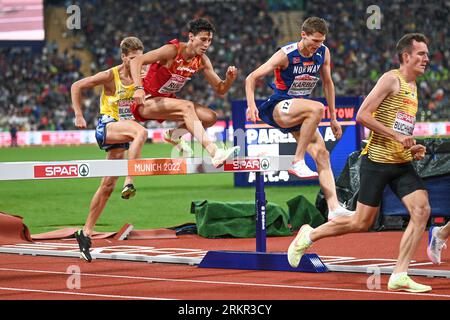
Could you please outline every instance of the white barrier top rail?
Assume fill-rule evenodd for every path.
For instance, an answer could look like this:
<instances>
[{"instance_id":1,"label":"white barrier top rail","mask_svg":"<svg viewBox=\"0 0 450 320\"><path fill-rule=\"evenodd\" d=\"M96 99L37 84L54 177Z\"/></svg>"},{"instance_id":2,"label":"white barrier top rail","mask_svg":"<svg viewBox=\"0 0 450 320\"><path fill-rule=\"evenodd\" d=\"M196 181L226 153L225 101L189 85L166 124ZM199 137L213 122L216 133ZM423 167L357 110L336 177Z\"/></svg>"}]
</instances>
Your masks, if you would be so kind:
<instances>
[{"instance_id":1,"label":"white barrier top rail","mask_svg":"<svg viewBox=\"0 0 450 320\"><path fill-rule=\"evenodd\" d=\"M0 163L0 180L23 180L46 179L75 178L90 178L112 176L178 175L211 173L240 172L264 172L286 170L291 166L294 156L279 156L275 157L267 156L251 157L230 159L220 168L215 168L211 163L210 158L189 158L185 159L157 158L133 160L82 160L47 162L6 162Z\"/></svg>"}]
</instances>

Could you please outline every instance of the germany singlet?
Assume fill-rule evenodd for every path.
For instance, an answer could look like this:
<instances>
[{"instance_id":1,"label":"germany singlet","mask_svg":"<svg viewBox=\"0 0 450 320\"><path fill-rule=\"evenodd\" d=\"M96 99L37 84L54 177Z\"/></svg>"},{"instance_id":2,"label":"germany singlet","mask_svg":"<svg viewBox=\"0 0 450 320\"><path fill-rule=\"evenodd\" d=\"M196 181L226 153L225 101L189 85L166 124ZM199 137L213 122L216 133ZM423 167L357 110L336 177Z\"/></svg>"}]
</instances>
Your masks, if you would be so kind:
<instances>
[{"instance_id":1,"label":"germany singlet","mask_svg":"<svg viewBox=\"0 0 450 320\"><path fill-rule=\"evenodd\" d=\"M399 70L394 70L400 82L400 92L383 100L373 117L387 127L392 128L394 131L407 136L411 136L413 134L418 106L417 87L413 90L404 79ZM412 156L410 151L404 148L401 143L372 131L368 143L361 154L368 154L369 159L375 162L382 163L403 163L412 161Z\"/></svg>"},{"instance_id":2,"label":"germany singlet","mask_svg":"<svg viewBox=\"0 0 450 320\"><path fill-rule=\"evenodd\" d=\"M111 68L114 75L115 91L114 95L110 96L106 95L103 87L100 99L100 113L103 115L107 115L112 117L116 120L129 120L134 118L131 112L130 107L134 100L133 98L134 92L134 84L126 86L122 84L119 74L118 66Z\"/></svg>"}]
</instances>

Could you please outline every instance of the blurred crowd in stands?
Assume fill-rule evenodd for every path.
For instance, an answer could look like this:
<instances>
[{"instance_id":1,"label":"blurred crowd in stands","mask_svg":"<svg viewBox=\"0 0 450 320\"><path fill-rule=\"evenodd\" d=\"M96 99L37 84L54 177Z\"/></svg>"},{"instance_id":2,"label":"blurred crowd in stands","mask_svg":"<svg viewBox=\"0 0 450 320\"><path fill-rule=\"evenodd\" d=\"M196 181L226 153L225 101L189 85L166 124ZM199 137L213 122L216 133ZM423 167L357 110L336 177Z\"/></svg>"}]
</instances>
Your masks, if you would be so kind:
<instances>
[{"instance_id":1,"label":"blurred crowd in stands","mask_svg":"<svg viewBox=\"0 0 450 320\"><path fill-rule=\"evenodd\" d=\"M325 43L331 49L333 68L333 77L335 82L337 95L367 95L380 76L386 71L397 67L399 63L395 50L395 44L405 33L414 32L424 33L429 39L430 64L425 75L418 80L419 110L417 117L417 121L448 121L450 117L450 103L449 99L450 89L449 73L450 63L450 26L449 22L450 10L450 2L443 0L439 1L409 0L361 1L340 1L330 6L329 1L323 0L305 1L305 16L317 15L328 21L330 25L330 33ZM367 24L367 18L374 12L366 13L367 8L374 3L379 7L381 15L380 29L368 29ZM320 94L316 89L315 94Z\"/></svg>"},{"instance_id":2,"label":"blurred crowd in stands","mask_svg":"<svg viewBox=\"0 0 450 320\"><path fill-rule=\"evenodd\" d=\"M18 47L14 48L0 48L0 127L7 131L9 125L14 125L22 130L67 130L73 128L73 114L70 104L70 86L82 76L79 70L81 61L71 57L67 54L58 54L56 45L48 45L38 52L34 52L29 48Z\"/></svg>"},{"instance_id":3,"label":"blurred crowd in stands","mask_svg":"<svg viewBox=\"0 0 450 320\"><path fill-rule=\"evenodd\" d=\"M426 74L418 81L420 106L417 121L447 121L450 117L449 95L450 89L449 76L450 42L448 21L450 3L444 0L429 2L418 0L377 1L382 13L381 29L369 29L366 25L368 1L345 1L333 3L323 0L308 1L242 0L173 0L169 1L139 0L127 2L109 0L55 1L51 4L65 7L72 4L80 4L82 23L80 30L67 30L66 38L76 36L80 38L72 50L88 49L94 58L89 67L92 74L120 63L119 44L124 37L132 35L138 37L143 41L146 51L159 47L174 38L187 39L186 23L193 18L208 17L216 27L216 33L208 54L218 74L223 77L228 66L235 65L239 70L238 78L226 97L217 96L209 87L201 75L196 75L178 96L212 107L222 117L230 117L230 100L245 99L244 82L247 75L266 60L277 50L280 33L271 16L279 10L298 10L302 7L306 16L319 16L329 21L330 31L325 44L331 49L333 74L337 95L366 95L382 73L399 65L395 52L395 43L405 32L424 32L430 39L430 66ZM23 130L64 130L73 129L73 112L70 105L70 85L85 76L80 71L81 61L73 56L70 50L58 54L58 43L46 43L42 50L33 50L26 47L0 48L0 130L7 130L11 122ZM98 110L98 91L85 92L84 109L89 128L95 127ZM258 83L256 98L264 99L272 92L266 84L273 79L269 77ZM298 31L292 41L298 41L301 21L298 21ZM316 88L314 96L322 95L321 88Z\"/></svg>"}]
</instances>

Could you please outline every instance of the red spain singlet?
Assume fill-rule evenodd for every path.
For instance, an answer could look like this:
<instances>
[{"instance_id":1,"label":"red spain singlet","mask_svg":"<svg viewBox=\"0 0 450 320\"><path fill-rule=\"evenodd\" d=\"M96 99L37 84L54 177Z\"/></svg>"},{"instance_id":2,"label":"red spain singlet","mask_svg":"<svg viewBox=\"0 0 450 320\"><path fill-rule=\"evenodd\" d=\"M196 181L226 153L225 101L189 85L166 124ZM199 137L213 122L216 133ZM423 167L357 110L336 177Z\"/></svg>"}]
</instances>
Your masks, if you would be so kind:
<instances>
[{"instance_id":1,"label":"red spain singlet","mask_svg":"<svg viewBox=\"0 0 450 320\"><path fill-rule=\"evenodd\" d=\"M146 96L146 98L151 97L165 97L176 98L175 94L181 90L187 82L191 79L193 75L204 67L202 61L202 55L197 55L189 61L185 60L182 54L183 49L186 47L186 43L180 43L178 39L173 39L167 43L177 46L177 54L170 66L166 67L159 62L152 63L143 80L143 84ZM138 113L137 108L139 107L134 104L131 109L134 116L138 121L146 121L149 119L143 119Z\"/></svg>"},{"instance_id":2,"label":"red spain singlet","mask_svg":"<svg viewBox=\"0 0 450 320\"><path fill-rule=\"evenodd\" d=\"M196 56L189 61L186 61L183 57L182 52L186 45L185 43L180 43L178 39L174 39L167 43L176 45L178 51L176 56L169 67L162 65L158 62L152 64L143 80L143 84L146 95L150 95L153 97L169 97L176 98L175 94L181 90L186 83L186 82L190 80L194 74L203 68L202 59L201 55Z\"/></svg>"}]
</instances>

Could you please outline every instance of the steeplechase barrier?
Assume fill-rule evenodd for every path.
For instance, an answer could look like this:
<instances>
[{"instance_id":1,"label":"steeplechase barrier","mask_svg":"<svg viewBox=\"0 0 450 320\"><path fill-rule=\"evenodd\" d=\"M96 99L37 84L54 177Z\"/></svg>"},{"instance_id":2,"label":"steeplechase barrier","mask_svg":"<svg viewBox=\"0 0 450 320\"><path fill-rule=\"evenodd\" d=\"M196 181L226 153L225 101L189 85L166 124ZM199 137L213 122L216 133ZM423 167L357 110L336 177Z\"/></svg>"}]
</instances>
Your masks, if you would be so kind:
<instances>
[{"instance_id":1,"label":"steeplechase barrier","mask_svg":"<svg viewBox=\"0 0 450 320\"><path fill-rule=\"evenodd\" d=\"M373 273L373 269L368 266L349 266L329 264L325 264L317 254L304 254L297 268L292 268L288 263L286 253L266 252L266 235L265 222L266 198L264 188L264 172L289 170L294 156L285 156L267 157L255 157L237 158L227 161L221 168L215 168L208 159L194 158L179 159L161 158L130 160L83 160L48 162L8 162L0 163L0 181L15 180L30 180L84 178L94 178L110 176L133 176L178 175L248 172L255 172L256 244L256 251L252 252L242 251L216 251L198 252L191 257L174 254L164 254L150 256L139 254L105 253L99 252L94 248L91 254L94 259L102 259L187 264L207 268L311 272L315 273L332 271L339 272ZM0 246L0 253L6 253L68 257L79 257L76 247L69 250L49 250L48 245L38 243L34 245L16 246ZM444 270L410 269L408 274L432 277L443 277L450 278L450 271ZM393 267L385 267L377 270L381 273L392 273Z\"/></svg>"}]
</instances>

